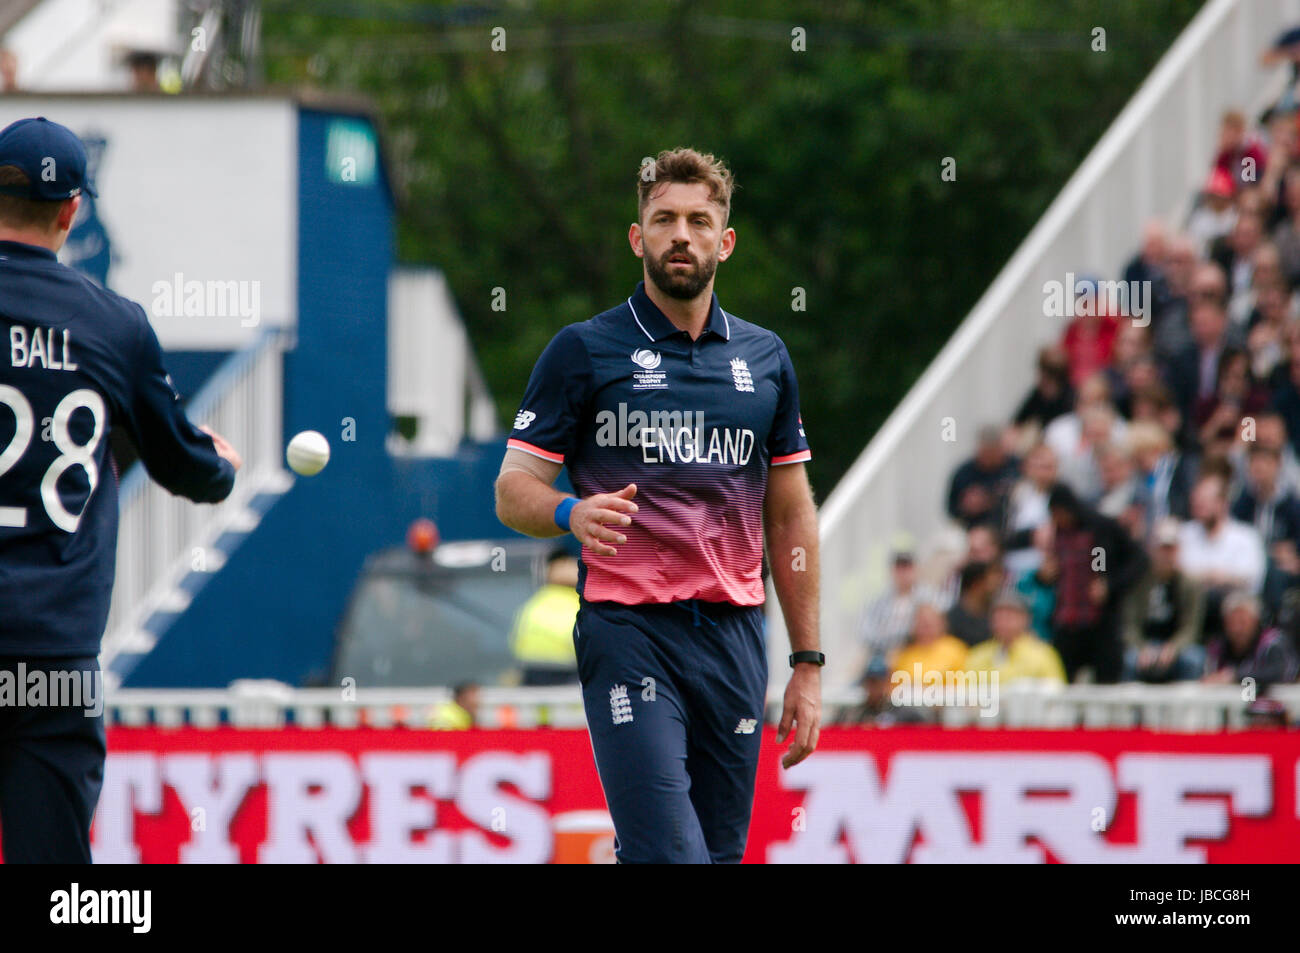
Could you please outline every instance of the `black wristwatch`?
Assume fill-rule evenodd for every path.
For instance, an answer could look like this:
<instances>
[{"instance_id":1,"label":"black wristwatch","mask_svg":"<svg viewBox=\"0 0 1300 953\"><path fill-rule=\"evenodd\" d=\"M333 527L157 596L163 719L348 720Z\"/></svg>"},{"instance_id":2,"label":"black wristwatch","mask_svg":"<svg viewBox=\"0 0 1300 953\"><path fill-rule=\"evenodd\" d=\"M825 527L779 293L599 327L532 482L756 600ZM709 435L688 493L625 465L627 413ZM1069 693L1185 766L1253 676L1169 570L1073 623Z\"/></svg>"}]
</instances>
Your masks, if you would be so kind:
<instances>
[{"instance_id":1,"label":"black wristwatch","mask_svg":"<svg viewBox=\"0 0 1300 953\"><path fill-rule=\"evenodd\" d=\"M811 663L820 666L825 666L825 655L819 651L798 651L792 653L789 658L791 667L793 667L800 663Z\"/></svg>"}]
</instances>

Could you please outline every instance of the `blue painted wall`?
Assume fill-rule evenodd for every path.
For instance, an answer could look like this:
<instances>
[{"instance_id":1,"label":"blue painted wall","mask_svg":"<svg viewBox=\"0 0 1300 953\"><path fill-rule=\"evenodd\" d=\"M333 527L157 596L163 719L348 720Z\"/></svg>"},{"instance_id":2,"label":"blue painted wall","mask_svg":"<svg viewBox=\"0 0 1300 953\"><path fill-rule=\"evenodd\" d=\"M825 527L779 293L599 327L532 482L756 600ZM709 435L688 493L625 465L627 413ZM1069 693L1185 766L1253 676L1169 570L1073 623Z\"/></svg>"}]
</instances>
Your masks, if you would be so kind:
<instances>
[{"instance_id":1,"label":"blue painted wall","mask_svg":"<svg viewBox=\"0 0 1300 953\"><path fill-rule=\"evenodd\" d=\"M166 367L173 381L173 385L183 399L188 399L198 393L223 362L229 359L232 351L188 351L168 350L165 355Z\"/></svg>"},{"instance_id":2,"label":"blue painted wall","mask_svg":"<svg viewBox=\"0 0 1300 953\"><path fill-rule=\"evenodd\" d=\"M307 428L322 431L330 441L333 453L328 467L315 478L299 478L162 639L125 681L130 687L222 687L237 678L272 678L299 685L327 670L335 628L367 554L402 541L408 524L418 516L431 517L446 540L510 536L495 518L492 488L505 443L467 444L457 458L446 460L396 460L387 454L386 353L387 278L393 260L392 199L380 173L370 184L332 182L325 170L326 131L332 115L305 109L300 112L299 278L297 346L285 356L285 437ZM355 422L355 440L343 440L346 418Z\"/></svg>"}]
</instances>

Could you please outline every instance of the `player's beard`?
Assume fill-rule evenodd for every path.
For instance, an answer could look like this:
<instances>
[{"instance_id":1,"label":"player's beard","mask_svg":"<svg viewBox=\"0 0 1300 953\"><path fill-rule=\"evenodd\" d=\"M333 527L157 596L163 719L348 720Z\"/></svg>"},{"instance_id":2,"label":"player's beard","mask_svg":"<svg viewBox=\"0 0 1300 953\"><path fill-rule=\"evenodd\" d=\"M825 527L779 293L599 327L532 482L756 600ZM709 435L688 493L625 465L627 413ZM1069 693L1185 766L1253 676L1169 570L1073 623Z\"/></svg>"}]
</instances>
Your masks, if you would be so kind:
<instances>
[{"instance_id":1,"label":"player's beard","mask_svg":"<svg viewBox=\"0 0 1300 953\"><path fill-rule=\"evenodd\" d=\"M700 296L713 279L718 262L716 255L700 261L688 252L670 249L661 259L655 259L651 256L646 256L645 260L647 273L650 279L660 291L671 297L682 300L692 300ZM669 269L668 259L676 254L685 254L692 258L693 266L690 270Z\"/></svg>"}]
</instances>

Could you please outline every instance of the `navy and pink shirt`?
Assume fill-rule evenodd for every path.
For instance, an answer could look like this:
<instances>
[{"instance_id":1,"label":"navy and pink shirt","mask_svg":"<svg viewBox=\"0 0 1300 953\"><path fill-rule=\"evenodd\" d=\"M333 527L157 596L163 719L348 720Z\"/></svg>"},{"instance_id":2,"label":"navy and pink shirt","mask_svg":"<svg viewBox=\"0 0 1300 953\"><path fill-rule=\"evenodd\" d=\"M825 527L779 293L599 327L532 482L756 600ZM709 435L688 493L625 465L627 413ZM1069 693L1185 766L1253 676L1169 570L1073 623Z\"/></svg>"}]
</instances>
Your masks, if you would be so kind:
<instances>
[{"instance_id":1,"label":"navy and pink shirt","mask_svg":"<svg viewBox=\"0 0 1300 953\"><path fill-rule=\"evenodd\" d=\"M642 282L623 305L561 330L542 353L530 377L508 446L566 466L579 497L616 491L634 482L638 508L615 557L582 551L578 590L585 601L639 604L691 600L753 605L764 603L762 515L769 467L804 462L812 457L801 422L796 374L783 341L774 333L724 312L714 294L706 327L697 341L678 328L649 300Z\"/></svg>"}]
</instances>

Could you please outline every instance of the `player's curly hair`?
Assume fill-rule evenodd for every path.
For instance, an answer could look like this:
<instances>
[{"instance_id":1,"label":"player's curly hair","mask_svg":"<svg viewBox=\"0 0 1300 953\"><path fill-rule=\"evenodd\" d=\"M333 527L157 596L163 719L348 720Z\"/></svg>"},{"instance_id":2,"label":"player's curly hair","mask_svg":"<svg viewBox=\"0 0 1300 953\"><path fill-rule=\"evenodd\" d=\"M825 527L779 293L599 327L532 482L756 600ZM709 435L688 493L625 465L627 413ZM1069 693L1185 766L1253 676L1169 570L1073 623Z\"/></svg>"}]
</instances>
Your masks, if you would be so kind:
<instances>
[{"instance_id":1,"label":"player's curly hair","mask_svg":"<svg viewBox=\"0 0 1300 953\"><path fill-rule=\"evenodd\" d=\"M661 151L653 161L646 157L637 173L638 219L642 216L655 188L663 183L705 184L709 189L711 200L722 209L724 227L729 219L731 197L736 185L731 172L722 161L711 154L703 154L692 148L680 147L675 149Z\"/></svg>"}]
</instances>

